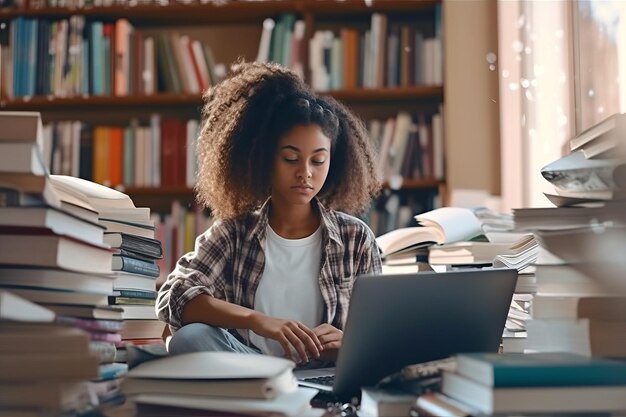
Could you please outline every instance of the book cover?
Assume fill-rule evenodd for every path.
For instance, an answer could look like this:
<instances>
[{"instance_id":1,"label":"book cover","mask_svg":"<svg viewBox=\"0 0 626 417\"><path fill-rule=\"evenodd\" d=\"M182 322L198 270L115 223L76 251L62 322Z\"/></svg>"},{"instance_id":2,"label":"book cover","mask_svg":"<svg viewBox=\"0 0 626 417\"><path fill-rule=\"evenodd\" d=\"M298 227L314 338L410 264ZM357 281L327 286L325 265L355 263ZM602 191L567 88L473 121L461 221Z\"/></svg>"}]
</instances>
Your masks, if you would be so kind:
<instances>
[{"instance_id":1,"label":"book cover","mask_svg":"<svg viewBox=\"0 0 626 417\"><path fill-rule=\"evenodd\" d=\"M471 406L486 414L502 413L506 415L513 413L572 413L621 411L626 409L626 386L589 386L549 387L493 388L457 374L445 372L442 384L442 392L447 395Z\"/></svg>"},{"instance_id":2,"label":"book cover","mask_svg":"<svg viewBox=\"0 0 626 417\"><path fill-rule=\"evenodd\" d=\"M516 354L470 353L457 355L457 373L488 386L501 387L597 386L626 385L626 363L617 361L594 358L574 354L554 352L550 353Z\"/></svg>"}]
</instances>

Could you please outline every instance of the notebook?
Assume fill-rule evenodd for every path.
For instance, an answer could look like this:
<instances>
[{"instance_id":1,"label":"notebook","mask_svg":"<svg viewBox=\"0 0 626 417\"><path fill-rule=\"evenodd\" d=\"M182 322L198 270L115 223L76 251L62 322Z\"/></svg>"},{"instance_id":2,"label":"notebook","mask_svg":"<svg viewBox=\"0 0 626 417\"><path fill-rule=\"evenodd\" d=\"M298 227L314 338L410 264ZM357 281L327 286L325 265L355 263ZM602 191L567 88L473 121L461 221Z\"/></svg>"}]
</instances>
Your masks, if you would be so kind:
<instances>
[{"instance_id":1,"label":"notebook","mask_svg":"<svg viewBox=\"0 0 626 417\"><path fill-rule=\"evenodd\" d=\"M461 270L439 273L431 272L397 275L365 275L357 277L355 281L342 342L335 368L330 368L294 371L300 385L313 387L331 392L338 397L348 397L358 393L362 386L374 386L384 377L400 370L406 365L442 359L460 352L496 352L500 344L505 322L517 280L517 270L505 269L485 269L481 270ZM307 382L309 378L326 377L334 375L333 387Z\"/></svg>"}]
</instances>

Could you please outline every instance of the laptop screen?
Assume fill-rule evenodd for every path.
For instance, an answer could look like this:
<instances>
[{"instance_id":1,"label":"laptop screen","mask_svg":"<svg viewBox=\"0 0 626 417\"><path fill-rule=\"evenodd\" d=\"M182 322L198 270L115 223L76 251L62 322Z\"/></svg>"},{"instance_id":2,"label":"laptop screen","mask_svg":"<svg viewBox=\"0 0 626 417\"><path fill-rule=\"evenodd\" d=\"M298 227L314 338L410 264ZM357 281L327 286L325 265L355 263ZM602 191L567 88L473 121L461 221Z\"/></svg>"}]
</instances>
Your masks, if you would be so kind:
<instances>
[{"instance_id":1,"label":"laptop screen","mask_svg":"<svg viewBox=\"0 0 626 417\"><path fill-rule=\"evenodd\" d=\"M485 270L463 270L440 273L431 272L397 275L368 275L357 277L354 286L341 348L338 357L333 392L339 395L357 394L361 386L373 386L384 377L399 370L406 365L440 359L462 352L494 352L498 349L517 279L517 271L506 269L489 269Z\"/></svg>"}]
</instances>

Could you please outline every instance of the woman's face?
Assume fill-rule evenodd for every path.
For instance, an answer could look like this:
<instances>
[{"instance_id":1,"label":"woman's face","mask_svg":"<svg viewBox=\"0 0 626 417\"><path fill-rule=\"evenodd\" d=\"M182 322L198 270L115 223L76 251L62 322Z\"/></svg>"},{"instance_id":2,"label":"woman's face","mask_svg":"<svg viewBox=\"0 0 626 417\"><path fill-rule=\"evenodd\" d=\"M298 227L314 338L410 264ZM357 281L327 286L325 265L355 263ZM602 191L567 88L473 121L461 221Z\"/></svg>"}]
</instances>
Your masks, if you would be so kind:
<instances>
[{"instance_id":1,"label":"woman's face","mask_svg":"<svg viewBox=\"0 0 626 417\"><path fill-rule=\"evenodd\" d=\"M323 186L328 175L330 163L331 140L324 134L319 126L313 125L297 125L289 131L279 140L275 157L272 176L272 200L296 205L307 204L315 197Z\"/></svg>"}]
</instances>

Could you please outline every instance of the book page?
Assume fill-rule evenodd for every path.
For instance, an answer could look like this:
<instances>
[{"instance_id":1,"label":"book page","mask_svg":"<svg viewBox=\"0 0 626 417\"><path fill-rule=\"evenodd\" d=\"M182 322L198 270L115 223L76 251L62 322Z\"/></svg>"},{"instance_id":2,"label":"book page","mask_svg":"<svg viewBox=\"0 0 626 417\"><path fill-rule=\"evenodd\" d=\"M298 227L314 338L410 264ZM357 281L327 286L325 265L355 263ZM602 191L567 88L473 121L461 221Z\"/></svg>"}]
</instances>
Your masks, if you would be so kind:
<instances>
[{"instance_id":1,"label":"book page","mask_svg":"<svg viewBox=\"0 0 626 417\"><path fill-rule=\"evenodd\" d=\"M466 241L483 234L482 227L480 222L473 212L469 209L457 207L443 207L426 213L415 216L416 221L423 226L427 226L435 227L441 230L445 238L443 243L448 243Z\"/></svg>"},{"instance_id":2,"label":"book page","mask_svg":"<svg viewBox=\"0 0 626 417\"><path fill-rule=\"evenodd\" d=\"M58 190L85 200L96 208L96 210L104 208L135 208L134 204L128 195L113 189L93 182L78 178L68 176L56 175L51 175L50 178L54 187Z\"/></svg>"}]
</instances>

